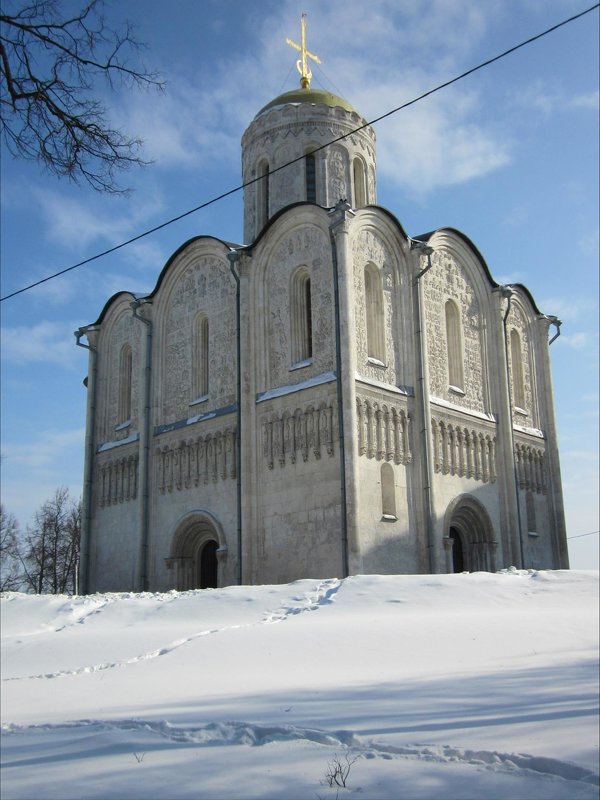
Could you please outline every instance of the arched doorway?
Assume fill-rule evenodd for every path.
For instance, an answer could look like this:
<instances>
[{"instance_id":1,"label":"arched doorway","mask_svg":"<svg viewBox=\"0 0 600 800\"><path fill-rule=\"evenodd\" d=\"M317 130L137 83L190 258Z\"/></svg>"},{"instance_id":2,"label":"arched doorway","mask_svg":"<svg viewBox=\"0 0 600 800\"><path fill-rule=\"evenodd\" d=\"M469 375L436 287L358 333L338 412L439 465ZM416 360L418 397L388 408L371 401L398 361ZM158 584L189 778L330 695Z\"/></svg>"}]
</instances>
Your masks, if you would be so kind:
<instances>
[{"instance_id":1,"label":"arched doorway","mask_svg":"<svg viewBox=\"0 0 600 800\"><path fill-rule=\"evenodd\" d=\"M214 518L206 512L195 512L187 517L178 527L173 537L170 556L166 560L167 566L173 573L172 583L177 590L182 591L196 589L217 588L219 584L219 561L226 551L220 526Z\"/></svg>"},{"instance_id":2,"label":"arched doorway","mask_svg":"<svg viewBox=\"0 0 600 800\"><path fill-rule=\"evenodd\" d=\"M447 510L445 520L446 539L447 547L447 572L478 571L495 571L495 553L497 544L494 538L493 526L485 507L476 499L469 495L461 495L452 502Z\"/></svg>"},{"instance_id":3,"label":"arched doorway","mask_svg":"<svg viewBox=\"0 0 600 800\"><path fill-rule=\"evenodd\" d=\"M199 588L203 589L208 588L217 588L218 582L218 566L217 557L218 543L214 540L209 540L198 549L197 556L198 561L197 570L199 577Z\"/></svg>"},{"instance_id":4,"label":"arched doorway","mask_svg":"<svg viewBox=\"0 0 600 800\"><path fill-rule=\"evenodd\" d=\"M459 573L465 571L464 561L463 544L461 534L459 530L456 527L452 526L449 532L449 537L452 543L452 565L454 573Z\"/></svg>"}]
</instances>

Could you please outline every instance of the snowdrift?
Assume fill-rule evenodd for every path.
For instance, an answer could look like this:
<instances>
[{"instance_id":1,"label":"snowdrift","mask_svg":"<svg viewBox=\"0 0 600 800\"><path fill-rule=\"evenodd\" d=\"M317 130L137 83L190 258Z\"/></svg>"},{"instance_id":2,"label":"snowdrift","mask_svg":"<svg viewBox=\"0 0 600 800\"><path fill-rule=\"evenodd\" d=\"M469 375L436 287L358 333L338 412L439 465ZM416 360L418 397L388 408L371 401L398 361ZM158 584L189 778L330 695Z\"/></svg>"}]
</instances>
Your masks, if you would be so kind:
<instances>
[{"instance_id":1,"label":"snowdrift","mask_svg":"<svg viewBox=\"0 0 600 800\"><path fill-rule=\"evenodd\" d=\"M496 574L481 573L437 576L360 576L339 580L302 580L292 584L160 594L108 594L79 597L6 594L2 600L2 798L33 798L198 799L269 798L285 800L343 797L467 800L471 798L596 798L598 793L598 574L578 571L542 572L509 570ZM327 772L352 760L345 788L328 785Z\"/></svg>"}]
</instances>

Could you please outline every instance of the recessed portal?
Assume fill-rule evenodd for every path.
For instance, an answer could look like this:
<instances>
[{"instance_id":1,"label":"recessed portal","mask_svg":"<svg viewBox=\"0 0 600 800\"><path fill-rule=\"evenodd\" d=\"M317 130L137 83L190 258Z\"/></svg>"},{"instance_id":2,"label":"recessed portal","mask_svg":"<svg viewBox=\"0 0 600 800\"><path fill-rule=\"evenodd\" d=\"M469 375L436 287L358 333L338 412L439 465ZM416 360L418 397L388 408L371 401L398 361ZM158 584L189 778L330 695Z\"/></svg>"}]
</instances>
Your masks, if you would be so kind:
<instances>
[{"instance_id":1,"label":"recessed portal","mask_svg":"<svg viewBox=\"0 0 600 800\"><path fill-rule=\"evenodd\" d=\"M198 555L198 565L197 570L199 577L199 588L203 589L210 588L216 588L218 584L217 580L218 576L218 568L217 555L218 543L214 540L206 542L199 550Z\"/></svg>"},{"instance_id":2,"label":"recessed portal","mask_svg":"<svg viewBox=\"0 0 600 800\"><path fill-rule=\"evenodd\" d=\"M488 514L484 506L473 496L466 494L460 496L453 501L446 512L446 524L447 536L451 543L451 559L447 564L447 569L457 573L465 571L495 571L495 552L496 544L492 525Z\"/></svg>"},{"instance_id":3,"label":"recessed portal","mask_svg":"<svg viewBox=\"0 0 600 800\"><path fill-rule=\"evenodd\" d=\"M167 567L173 571L172 585L179 591L195 589L217 588L219 584L219 564L218 553L226 552L226 546L220 552L222 536L219 522L206 512L197 512L189 516L180 526L174 535L170 555L167 560Z\"/></svg>"},{"instance_id":4,"label":"recessed portal","mask_svg":"<svg viewBox=\"0 0 600 800\"><path fill-rule=\"evenodd\" d=\"M453 543L452 546L452 553L453 573L459 573L464 571L464 559L462 539L459 531L455 528L451 526L449 536Z\"/></svg>"}]
</instances>

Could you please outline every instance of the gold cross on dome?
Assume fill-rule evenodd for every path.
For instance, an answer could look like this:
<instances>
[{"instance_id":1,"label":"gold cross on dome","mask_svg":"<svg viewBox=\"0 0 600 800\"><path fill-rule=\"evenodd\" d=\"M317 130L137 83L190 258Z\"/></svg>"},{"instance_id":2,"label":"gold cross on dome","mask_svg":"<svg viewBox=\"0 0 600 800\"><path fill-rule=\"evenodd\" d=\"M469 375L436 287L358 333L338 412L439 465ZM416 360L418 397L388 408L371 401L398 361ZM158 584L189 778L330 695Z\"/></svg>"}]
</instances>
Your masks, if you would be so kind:
<instances>
[{"instance_id":1,"label":"gold cross on dome","mask_svg":"<svg viewBox=\"0 0 600 800\"><path fill-rule=\"evenodd\" d=\"M301 76L300 83L302 88L306 89L310 87L310 82L312 75L307 59L309 58L313 60L318 64L322 63L319 57L307 50L306 45L306 13L302 13L301 20L301 45L299 45L289 38L286 38L286 43L293 47L301 53L301 57L296 63L297 68Z\"/></svg>"}]
</instances>

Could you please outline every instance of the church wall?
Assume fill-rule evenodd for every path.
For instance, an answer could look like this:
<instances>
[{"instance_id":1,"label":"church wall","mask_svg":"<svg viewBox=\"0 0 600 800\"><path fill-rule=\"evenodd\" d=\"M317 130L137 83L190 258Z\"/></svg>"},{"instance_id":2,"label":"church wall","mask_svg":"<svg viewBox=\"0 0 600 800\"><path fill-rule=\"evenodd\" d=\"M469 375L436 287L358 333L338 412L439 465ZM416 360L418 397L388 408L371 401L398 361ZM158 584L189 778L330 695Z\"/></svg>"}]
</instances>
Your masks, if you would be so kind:
<instances>
[{"instance_id":1,"label":"church wall","mask_svg":"<svg viewBox=\"0 0 600 800\"><path fill-rule=\"evenodd\" d=\"M138 540L137 536L139 487L138 483L139 461L137 444L126 444L111 447L95 456L95 489L93 497L93 521L91 586L94 591L121 591L136 585L135 567L137 560Z\"/></svg>"},{"instance_id":2,"label":"church wall","mask_svg":"<svg viewBox=\"0 0 600 800\"><path fill-rule=\"evenodd\" d=\"M107 313L102 325L98 342L98 364L97 391L99 411L96 416L95 442L102 443L123 440L139 429L140 367L142 333L139 328L139 323L133 319L130 306L133 296L124 292ZM128 420L119 418L119 397L121 385L120 364L121 354L124 346L131 347L131 360L130 411Z\"/></svg>"},{"instance_id":3,"label":"church wall","mask_svg":"<svg viewBox=\"0 0 600 800\"><path fill-rule=\"evenodd\" d=\"M203 413L231 405L236 400L236 354L235 283L221 245L212 240L192 242L174 263L154 303L154 317L157 321L155 336L153 381L156 415L155 424L169 424ZM203 315L208 323L208 396L199 398L194 388L194 374L198 359L194 351L194 327L199 315Z\"/></svg>"},{"instance_id":4,"label":"church wall","mask_svg":"<svg viewBox=\"0 0 600 800\"><path fill-rule=\"evenodd\" d=\"M256 408L257 422L256 496L258 527L255 538L255 570L258 582L283 582L305 577L324 577L343 574L341 542L341 491L337 424L336 385L334 381L324 385L309 388L259 403Z\"/></svg>"},{"instance_id":5,"label":"church wall","mask_svg":"<svg viewBox=\"0 0 600 800\"><path fill-rule=\"evenodd\" d=\"M537 363L539 359L536 352L535 321L534 311L524 297L520 297L517 288L512 299L506 326L509 374L513 416L513 424L527 428L538 429L543 427L540 417L540 411L537 399ZM515 378L510 336L513 329L518 333L521 353L521 372L522 400L515 386Z\"/></svg>"},{"instance_id":6,"label":"church wall","mask_svg":"<svg viewBox=\"0 0 600 800\"><path fill-rule=\"evenodd\" d=\"M561 568L552 544L552 535L553 521L550 517L547 496L521 490L519 494L519 500L522 511L523 527L524 567L532 569L549 568Z\"/></svg>"},{"instance_id":7,"label":"church wall","mask_svg":"<svg viewBox=\"0 0 600 800\"><path fill-rule=\"evenodd\" d=\"M361 557L364 571L371 573L413 573L419 571L419 549L416 539L417 526L413 498L415 479L413 460L413 435L409 405L410 398L375 388L364 383L357 383L357 392L358 500Z\"/></svg>"},{"instance_id":8,"label":"church wall","mask_svg":"<svg viewBox=\"0 0 600 800\"><path fill-rule=\"evenodd\" d=\"M376 382L412 388L414 384L414 366L411 294L411 277L398 240L384 232L380 216L378 220L373 213L368 210L358 214L353 230L351 243L354 278L356 336L355 340L357 371L361 377ZM382 331L372 331L370 325L365 270L371 270L375 277L376 291L382 299L382 306L374 309L372 321L381 327ZM370 352L372 345L370 339L373 333L378 334L382 340L379 354Z\"/></svg>"},{"instance_id":9,"label":"church wall","mask_svg":"<svg viewBox=\"0 0 600 800\"><path fill-rule=\"evenodd\" d=\"M378 574L413 574L419 572L419 554L416 539L417 526L412 505L410 501L414 478L412 465L397 465L392 462L383 462L388 465L393 476L394 502L393 514L382 512L390 510L382 502L383 486L382 461L364 457L359 460L359 516L360 548L363 572Z\"/></svg>"},{"instance_id":10,"label":"church wall","mask_svg":"<svg viewBox=\"0 0 600 800\"><path fill-rule=\"evenodd\" d=\"M252 304L255 328L255 383L257 394L278 387L298 384L335 370L335 347L333 281L329 235L323 225L322 212L307 206L291 218L283 217L273 232L256 251L253 258ZM292 279L299 268L305 270L310 278L312 306L312 357L303 362L294 362L292 343L294 311L292 304Z\"/></svg>"},{"instance_id":11,"label":"church wall","mask_svg":"<svg viewBox=\"0 0 600 800\"><path fill-rule=\"evenodd\" d=\"M436 250L431 258L433 266L422 278L424 292L425 320L431 396L466 410L481 413L494 412L490 382L495 373L488 368L489 359L495 360L488 354L490 329L493 325L490 297L492 289L477 256L457 235L450 231L442 231L432 237L428 243ZM449 339L448 310L457 309L459 323L456 337Z\"/></svg>"},{"instance_id":12,"label":"church wall","mask_svg":"<svg viewBox=\"0 0 600 800\"><path fill-rule=\"evenodd\" d=\"M236 413L226 413L210 419L166 430L156 432L153 438L151 481L151 520L149 567L151 585L167 590L175 587L175 573L167 568L165 560L170 557L174 539L180 520L195 511L208 511L219 524L226 541L218 543L227 547L227 557L219 564L219 583L224 586L235 582L237 505L236 484L237 471L236 454Z\"/></svg>"}]
</instances>

